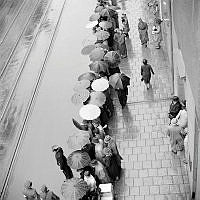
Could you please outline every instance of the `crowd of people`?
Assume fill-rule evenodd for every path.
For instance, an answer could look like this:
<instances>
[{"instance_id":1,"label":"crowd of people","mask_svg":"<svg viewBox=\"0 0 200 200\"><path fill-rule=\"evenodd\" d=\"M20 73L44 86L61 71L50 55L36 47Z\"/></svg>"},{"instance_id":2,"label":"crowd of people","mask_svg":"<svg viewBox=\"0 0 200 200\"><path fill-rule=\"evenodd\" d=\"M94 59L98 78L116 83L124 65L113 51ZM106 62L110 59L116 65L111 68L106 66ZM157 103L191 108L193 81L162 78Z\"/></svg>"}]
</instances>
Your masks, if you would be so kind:
<instances>
[{"instance_id":1,"label":"crowd of people","mask_svg":"<svg viewBox=\"0 0 200 200\"><path fill-rule=\"evenodd\" d=\"M93 119L89 119L82 117L83 121L80 123L73 119L73 123L79 130L89 134L89 142L83 145L79 150L82 152L87 153L90 159L89 163L85 166L80 168L76 168L76 172L79 173L79 179L84 180L88 187L88 191L77 200L94 200L98 199L99 193L99 184L114 183L120 179L121 169L121 162L122 158L118 150L115 140L110 134L108 124L113 114L114 110L113 100L111 96L111 92L116 92L123 110L127 103L128 87L130 84L130 78L120 72L119 64L121 59L125 59L127 55L126 41L129 37L129 33L130 29L128 19L125 13L122 14L120 27L119 19L117 9L116 1L98 0L96 8L94 10L95 13L90 17L90 21L95 22L92 31L97 38L94 44L94 48L89 54L91 62L89 65L91 71L81 75L78 79L78 83L75 88L76 95L72 99L73 104L79 102L84 106L94 104L100 111L100 115ZM170 143L172 148L172 152L175 153L184 149L183 143L186 132L187 122L186 101L180 103L179 98L174 95L169 112L170 123L166 133L170 138ZM31 180L25 182L23 194L27 200L38 199L47 200L57 200L61 198L48 189L46 185L42 185L40 194L33 188ZM73 179L74 175L71 165L65 156L62 147L53 144L52 150L55 154L56 162L65 177L65 181ZM151 76L154 72L151 66L145 58L141 67L141 81L143 81L149 90ZM138 25L139 36L141 41L141 45L146 48L149 40L148 33L148 25L140 17ZM161 20L156 16L152 32L153 38L155 42L155 48L160 48L160 43L162 39L160 26ZM96 95L102 98L98 102L91 98ZM104 86L96 84L99 82L103 83ZM79 101L76 100L79 96Z\"/></svg>"}]
</instances>

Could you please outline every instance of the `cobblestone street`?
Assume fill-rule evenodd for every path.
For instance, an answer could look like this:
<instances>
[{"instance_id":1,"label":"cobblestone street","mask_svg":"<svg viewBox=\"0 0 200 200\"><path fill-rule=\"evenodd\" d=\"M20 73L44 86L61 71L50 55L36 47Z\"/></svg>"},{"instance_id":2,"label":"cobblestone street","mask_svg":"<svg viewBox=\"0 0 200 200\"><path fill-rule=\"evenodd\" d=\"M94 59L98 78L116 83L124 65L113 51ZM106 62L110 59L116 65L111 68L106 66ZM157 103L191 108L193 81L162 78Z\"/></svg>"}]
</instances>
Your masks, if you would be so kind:
<instances>
[{"instance_id":1,"label":"cobblestone street","mask_svg":"<svg viewBox=\"0 0 200 200\"><path fill-rule=\"evenodd\" d=\"M120 65L121 71L131 77L131 84L129 90L128 101L128 105L122 110L116 97L115 99L116 111L110 126L112 130L112 134L116 139L119 150L123 158L122 166L123 170L122 177L115 187L115 192L118 200L184 200L189 199L189 185L186 167L182 160L184 156L179 154L177 155L172 155L169 143L169 138L165 135L166 126L169 123L167 114L169 108L171 92L171 80L167 54L163 42L161 50L155 49L152 42L150 33L153 19L147 7L147 1L141 0L122 1L117 4L126 10L130 25L130 39L127 39L128 59L124 59ZM147 91L143 82L141 82L140 69L143 58L146 58L152 66L155 73L151 80L152 87ZM143 49L140 43L137 26L139 16L149 24L149 32L150 42L147 49Z\"/></svg>"}]
</instances>

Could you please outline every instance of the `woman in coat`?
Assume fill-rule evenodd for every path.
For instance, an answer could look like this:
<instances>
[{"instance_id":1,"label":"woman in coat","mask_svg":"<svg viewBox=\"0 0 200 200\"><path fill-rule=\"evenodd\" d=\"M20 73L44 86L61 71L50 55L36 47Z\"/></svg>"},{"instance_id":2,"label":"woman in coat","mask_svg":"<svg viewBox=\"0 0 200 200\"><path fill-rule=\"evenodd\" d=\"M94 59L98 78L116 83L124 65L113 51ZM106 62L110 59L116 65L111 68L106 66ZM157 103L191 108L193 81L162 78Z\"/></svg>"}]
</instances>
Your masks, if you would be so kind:
<instances>
[{"instance_id":1,"label":"woman in coat","mask_svg":"<svg viewBox=\"0 0 200 200\"><path fill-rule=\"evenodd\" d=\"M118 41L119 45L119 53L122 59L127 57L127 50L125 41L125 37L126 37L124 33L123 34L122 30L120 30L120 36Z\"/></svg>"},{"instance_id":2,"label":"woman in coat","mask_svg":"<svg viewBox=\"0 0 200 200\"><path fill-rule=\"evenodd\" d=\"M162 21L158 18L155 18L154 25L152 28L152 34L155 45L156 50L157 49L160 49L160 44L162 40L161 24Z\"/></svg>"},{"instance_id":3,"label":"woman in coat","mask_svg":"<svg viewBox=\"0 0 200 200\"><path fill-rule=\"evenodd\" d=\"M122 19L121 17L122 21L123 29L122 28L123 32L128 39L129 35L128 33L130 30L128 19L126 15L127 14L122 14Z\"/></svg>"},{"instance_id":4,"label":"woman in coat","mask_svg":"<svg viewBox=\"0 0 200 200\"><path fill-rule=\"evenodd\" d=\"M146 22L142 21L142 20L143 19L139 18L138 28L140 40L141 40L141 45L144 45L144 47L147 47L147 42L149 41L148 32L148 26Z\"/></svg>"},{"instance_id":5,"label":"woman in coat","mask_svg":"<svg viewBox=\"0 0 200 200\"><path fill-rule=\"evenodd\" d=\"M142 79L140 80L144 81L144 82L146 86L148 90L150 87L151 73L154 74L154 72L151 66L152 65L147 64L147 60L145 59L143 59L143 65L141 67L141 73Z\"/></svg>"}]
</instances>

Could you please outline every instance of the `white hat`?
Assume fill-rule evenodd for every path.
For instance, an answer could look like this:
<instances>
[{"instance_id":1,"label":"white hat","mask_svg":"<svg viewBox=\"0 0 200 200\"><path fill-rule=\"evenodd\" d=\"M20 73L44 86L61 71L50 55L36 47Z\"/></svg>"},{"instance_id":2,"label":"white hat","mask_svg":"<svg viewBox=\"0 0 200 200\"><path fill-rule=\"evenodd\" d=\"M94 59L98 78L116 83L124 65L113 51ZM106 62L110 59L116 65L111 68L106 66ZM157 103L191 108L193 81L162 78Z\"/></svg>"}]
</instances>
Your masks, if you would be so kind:
<instances>
[{"instance_id":1,"label":"white hat","mask_svg":"<svg viewBox=\"0 0 200 200\"><path fill-rule=\"evenodd\" d=\"M108 80L104 79L106 78L99 78L101 79L97 79L92 82L91 86L94 91L105 91L107 88L108 90L109 84Z\"/></svg>"}]
</instances>

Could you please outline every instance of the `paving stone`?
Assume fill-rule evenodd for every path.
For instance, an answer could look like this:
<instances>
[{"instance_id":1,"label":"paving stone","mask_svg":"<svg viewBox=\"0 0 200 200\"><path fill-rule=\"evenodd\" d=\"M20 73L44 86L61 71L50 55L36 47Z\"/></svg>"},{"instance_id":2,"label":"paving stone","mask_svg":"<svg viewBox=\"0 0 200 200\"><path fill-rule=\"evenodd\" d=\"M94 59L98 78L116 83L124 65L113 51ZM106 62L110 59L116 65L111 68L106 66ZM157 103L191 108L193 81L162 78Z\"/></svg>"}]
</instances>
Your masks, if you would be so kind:
<instances>
[{"instance_id":1,"label":"paving stone","mask_svg":"<svg viewBox=\"0 0 200 200\"><path fill-rule=\"evenodd\" d=\"M132 148L125 148L124 150L124 154L127 155L131 155L132 153Z\"/></svg>"},{"instance_id":2,"label":"paving stone","mask_svg":"<svg viewBox=\"0 0 200 200\"><path fill-rule=\"evenodd\" d=\"M128 198L128 196L123 199L125 200L134 200L134 196L129 196Z\"/></svg>"},{"instance_id":3,"label":"paving stone","mask_svg":"<svg viewBox=\"0 0 200 200\"><path fill-rule=\"evenodd\" d=\"M169 145L160 145L160 152L168 152L169 150Z\"/></svg>"},{"instance_id":4,"label":"paving stone","mask_svg":"<svg viewBox=\"0 0 200 200\"><path fill-rule=\"evenodd\" d=\"M128 158L129 162L137 161L138 159L138 155L136 154L132 154L134 155L128 155ZM124 158L124 157L123 156L123 158Z\"/></svg>"},{"instance_id":5,"label":"paving stone","mask_svg":"<svg viewBox=\"0 0 200 200\"><path fill-rule=\"evenodd\" d=\"M139 170L139 177L148 177L148 170L146 169L141 169L143 170Z\"/></svg>"},{"instance_id":6,"label":"paving stone","mask_svg":"<svg viewBox=\"0 0 200 200\"><path fill-rule=\"evenodd\" d=\"M143 168L146 169L153 167L151 165L151 161L143 161Z\"/></svg>"},{"instance_id":7,"label":"paving stone","mask_svg":"<svg viewBox=\"0 0 200 200\"><path fill-rule=\"evenodd\" d=\"M125 181L126 185L129 186L133 186L133 178L126 178Z\"/></svg>"},{"instance_id":8,"label":"paving stone","mask_svg":"<svg viewBox=\"0 0 200 200\"><path fill-rule=\"evenodd\" d=\"M134 162L134 169L142 169L143 168L143 164L142 161L137 161L139 162Z\"/></svg>"},{"instance_id":9,"label":"paving stone","mask_svg":"<svg viewBox=\"0 0 200 200\"><path fill-rule=\"evenodd\" d=\"M175 184L179 184L184 183L183 177L178 175L179 176L173 176L173 183Z\"/></svg>"},{"instance_id":10,"label":"paving stone","mask_svg":"<svg viewBox=\"0 0 200 200\"><path fill-rule=\"evenodd\" d=\"M158 173L157 169L148 169L149 176L157 176L158 174Z\"/></svg>"},{"instance_id":11,"label":"paving stone","mask_svg":"<svg viewBox=\"0 0 200 200\"><path fill-rule=\"evenodd\" d=\"M159 186L150 186L150 194L159 194Z\"/></svg>"},{"instance_id":12,"label":"paving stone","mask_svg":"<svg viewBox=\"0 0 200 200\"><path fill-rule=\"evenodd\" d=\"M154 185L160 185L164 182L163 181L162 177L155 176L154 175L153 180Z\"/></svg>"},{"instance_id":13,"label":"paving stone","mask_svg":"<svg viewBox=\"0 0 200 200\"><path fill-rule=\"evenodd\" d=\"M180 193L180 190L179 185L169 185L170 187L170 193Z\"/></svg>"},{"instance_id":14,"label":"paving stone","mask_svg":"<svg viewBox=\"0 0 200 200\"><path fill-rule=\"evenodd\" d=\"M156 154L156 159L158 160L162 160L166 157L165 156L164 152L158 152L154 153Z\"/></svg>"},{"instance_id":15,"label":"paving stone","mask_svg":"<svg viewBox=\"0 0 200 200\"><path fill-rule=\"evenodd\" d=\"M173 180L172 176L163 176L163 184L173 184Z\"/></svg>"},{"instance_id":16,"label":"paving stone","mask_svg":"<svg viewBox=\"0 0 200 200\"><path fill-rule=\"evenodd\" d=\"M149 195L149 186L140 186L140 195Z\"/></svg>"},{"instance_id":17,"label":"paving stone","mask_svg":"<svg viewBox=\"0 0 200 200\"><path fill-rule=\"evenodd\" d=\"M127 148L129 143L128 141L124 141L120 142L120 148Z\"/></svg>"},{"instance_id":18,"label":"paving stone","mask_svg":"<svg viewBox=\"0 0 200 200\"><path fill-rule=\"evenodd\" d=\"M167 168L161 168L159 169L158 170L158 176L167 176Z\"/></svg>"},{"instance_id":19,"label":"paving stone","mask_svg":"<svg viewBox=\"0 0 200 200\"><path fill-rule=\"evenodd\" d=\"M134 178L134 186L143 186L143 178Z\"/></svg>"},{"instance_id":20,"label":"paving stone","mask_svg":"<svg viewBox=\"0 0 200 200\"><path fill-rule=\"evenodd\" d=\"M171 167L171 161L169 160L162 160L162 166L163 168L166 167L164 168Z\"/></svg>"},{"instance_id":21,"label":"paving stone","mask_svg":"<svg viewBox=\"0 0 200 200\"><path fill-rule=\"evenodd\" d=\"M144 196L135 196L135 200L144 200Z\"/></svg>"},{"instance_id":22,"label":"paving stone","mask_svg":"<svg viewBox=\"0 0 200 200\"><path fill-rule=\"evenodd\" d=\"M145 154L147 155L147 160L156 160L156 158L155 153L149 153Z\"/></svg>"},{"instance_id":23,"label":"paving stone","mask_svg":"<svg viewBox=\"0 0 200 200\"><path fill-rule=\"evenodd\" d=\"M144 161L148 158L146 158L146 154L141 154L139 155L138 156L138 161Z\"/></svg>"},{"instance_id":24,"label":"paving stone","mask_svg":"<svg viewBox=\"0 0 200 200\"><path fill-rule=\"evenodd\" d=\"M165 195L163 195L159 194L161 195L155 195L155 200L172 200L171 198L169 199L168 197L167 199ZM173 198L173 200L174 200L174 199Z\"/></svg>"},{"instance_id":25,"label":"paving stone","mask_svg":"<svg viewBox=\"0 0 200 200\"><path fill-rule=\"evenodd\" d=\"M155 141L155 145L163 145L163 138L157 138L153 141Z\"/></svg>"},{"instance_id":26,"label":"paving stone","mask_svg":"<svg viewBox=\"0 0 200 200\"><path fill-rule=\"evenodd\" d=\"M145 140L137 140L137 146L140 147L144 147L145 145Z\"/></svg>"},{"instance_id":27,"label":"paving stone","mask_svg":"<svg viewBox=\"0 0 200 200\"><path fill-rule=\"evenodd\" d=\"M132 196L139 195L139 187L130 187L130 195Z\"/></svg>"},{"instance_id":28,"label":"paving stone","mask_svg":"<svg viewBox=\"0 0 200 200\"><path fill-rule=\"evenodd\" d=\"M150 153L151 151L150 150L150 146L144 146L146 147L142 147L142 153Z\"/></svg>"},{"instance_id":29,"label":"paving stone","mask_svg":"<svg viewBox=\"0 0 200 200\"><path fill-rule=\"evenodd\" d=\"M155 153L160 152L160 150L159 146L151 146L151 153Z\"/></svg>"},{"instance_id":30,"label":"paving stone","mask_svg":"<svg viewBox=\"0 0 200 200\"><path fill-rule=\"evenodd\" d=\"M154 195L145 195L145 200L155 200L155 199Z\"/></svg>"},{"instance_id":31,"label":"paving stone","mask_svg":"<svg viewBox=\"0 0 200 200\"><path fill-rule=\"evenodd\" d=\"M148 185L149 186L153 185L153 178L151 177L144 177L143 179L144 185Z\"/></svg>"},{"instance_id":32,"label":"paving stone","mask_svg":"<svg viewBox=\"0 0 200 200\"><path fill-rule=\"evenodd\" d=\"M160 194L169 194L169 185L160 185Z\"/></svg>"},{"instance_id":33,"label":"paving stone","mask_svg":"<svg viewBox=\"0 0 200 200\"><path fill-rule=\"evenodd\" d=\"M125 162L129 162L129 156L127 155L123 155L123 161Z\"/></svg>"},{"instance_id":34,"label":"paving stone","mask_svg":"<svg viewBox=\"0 0 200 200\"><path fill-rule=\"evenodd\" d=\"M154 160L156 161L152 161L152 168L161 168L161 160Z\"/></svg>"},{"instance_id":35,"label":"paving stone","mask_svg":"<svg viewBox=\"0 0 200 200\"><path fill-rule=\"evenodd\" d=\"M128 146L129 148L136 147L137 143L137 141L135 140L130 140L132 141L128 141Z\"/></svg>"},{"instance_id":36,"label":"paving stone","mask_svg":"<svg viewBox=\"0 0 200 200\"><path fill-rule=\"evenodd\" d=\"M187 175L183 175L183 178L184 184L188 184L189 182L189 177Z\"/></svg>"},{"instance_id":37,"label":"paving stone","mask_svg":"<svg viewBox=\"0 0 200 200\"><path fill-rule=\"evenodd\" d=\"M155 144L154 139L146 139L146 146L154 146Z\"/></svg>"},{"instance_id":38,"label":"paving stone","mask_svg":"<svg viewBox=\"0 0 200 200\"><path fill-rule=\"evenodd\" d=\"M133 178L138 177L139 177L139 171L137 170L130 170L129 172L129 176L131 177L135 177Z\"/></svg>"},{"instance_id":39,"label":"paving stone","mask_svg":"<svg viewBox=\"0 0 200 200\"><path fill-rule=\"evenodd\" d=\"M141 147L134 147L136 148L132 148L133 155L134 154L141 154Z\"/></svg>"},{"instance_id":40,"label":"paving stone","mask_svg":"<svg viewBox=\"0 0 200 200\"><path fill-rule=\"evenodd\" d=\"M125 162L124 165L125 169L133 169L133 165L134 167L133 162Z\"/></svg>"}]
</instances>

